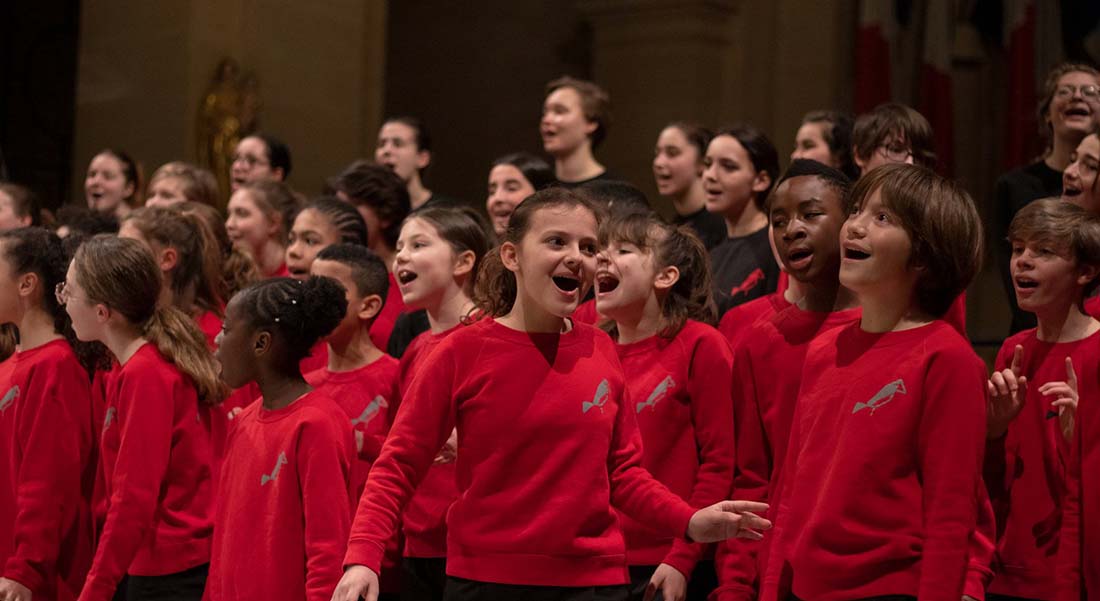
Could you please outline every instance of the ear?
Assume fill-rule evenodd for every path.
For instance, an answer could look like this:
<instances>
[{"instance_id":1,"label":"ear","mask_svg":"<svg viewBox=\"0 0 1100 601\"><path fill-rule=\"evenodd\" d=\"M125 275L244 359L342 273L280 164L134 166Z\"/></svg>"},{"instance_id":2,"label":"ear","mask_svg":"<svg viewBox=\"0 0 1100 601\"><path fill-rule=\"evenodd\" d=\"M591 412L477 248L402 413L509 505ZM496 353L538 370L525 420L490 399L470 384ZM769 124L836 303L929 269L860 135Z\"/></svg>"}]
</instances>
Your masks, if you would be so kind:
<instances>
[{"instance_id":1,"label":"ear","mask_svg":"<svg viewBox=\"0 0 1100 601\"><path fill-rule=\"evenodd\" d=\"M177 266L179 262L179 255L177 250L171 247L166 247L159 253L158 262L158 266L163 273L169 272Z\"/></svg>"},{"instance_id":2,"label":"ear","mask_svg":"<svg viewBox=\"0 0 1100 601\"><path fill-rule=\"evenodd\" d=\"M38 274L32 272L20 275L17 281L17 289L18 295L22 298L26 298L31 295L40 282Z\"/></svg>"},{"instance_id":3,"label":"ear","mask_svg":"<svg viewBox=\"0 0 1100 601\"><path fill-rule=\"evenodd\" d=\"M459 253L455 260L454 266L452 272L455 277L460 276L467 275L471 273L476 262L476 254L472 251L468 250Z\"/></svg>"},{"instance_id":4,"label":"ear","mask_svg":"<svg viewBox=\"0 0 1100 601\"><path fill-rule=\"evenodd\" d=\"M1093 265L1079 265L1078 268L1077 284L1081 286L1086 286L1094 280L1100 275L1100 269Z\"/></svg>"},{"instance_id":5,"label":"ear","mask_svg":"<svg viewBox=\"0 0 1100 601\"><path fill-rule=\"evenodd\" d=\"M585 131L587 137L591 138L594 133L599 127L598 122L590 120L586 118Z\"/></svg>"},{"instance_id":6,"label":"ear","mask_svg":"<svg viewBox=\"0 0 1100 601\"><path fill-rule=\"evenodd\" d=\"M271 349L273 344L273 338L270 332L263 330L254 333L252 339L251 346L254 357L261 357L268 353Z\"/></svg>"},{"instance_id":7,"label":"ear","mask_svg":"<svg viewBox=\"0 0 1100 601\"><path fill-rule=\"evenodd\" d=\"M22 227L27 227L31 226L33 221L31 216L27 215L29 216L20 217L19 222Z\"/></svg>"},{"instance_id":8,"label":"ear","mask_svg":"<svg viewBox=\"0 0 1100 601\"><path fill-rule=\"evenodd\" d=\"M286 177L283 167L276 167L272 169L273 176L280 182L284 182Z\"/></svg>"},{"instance_id":9,"label":"ear","mask_svg":"<svg viewBox=\"0 0 1100 601\"><path fill-rule=\"evenodd\" d=\"M416 156L417 161L416 165L418 169L423 169L429 165L431 161L431 155L430 151L424 150L418 150Z\"/></svg>"},{"instance_id":10,"label":"ear","mask_svg":"<svg viewBox=\"0 0 1100 601\"><path fill-rule=\"evenodd\" d=\"M373 319L379 314L383 307L383 299L378 295L369 295L361 299L357 313L358 319L365 322Z\"/></svg>"},{"instance_id":11,"label":"ear","mask_svg":"<svg viewBox=\"0 0 1100 601\"><path fill-rule=\"evenodd\" d=\"M111 310L104 304L100 303L95 305L96 322L100 324L106 324L110 319L112 315Z\"/></svg>"},{"instance_id":12,"label":"ear","mask_svg":"<svg viewBox=\"0 0 1100 601\"><path fill-rule=\"evenodd\" d=\"M674 266L666 266L658 271L654 279L654 288L660 291L666 291L672 288L678 282L680 275L678 268Z\"/></svg>"},{"instance_id":13,"label":"ear","mask_svg":"<svg viewBox=\"0 0 1100 601\"><path fill-rule=\"evenodd\" d=\"M768 189L771 185L772 179L769 173L763 170L759 170L754 178L752 189L755 192L761 192Z\"/></svg>"},{"instance_id":14,"label":"ear","mask_svg":"<svg viewBox=\"0 0 1100 601\"><path fill-rule=\"evenodd\" d=\"M859 156L857 147L853 145L852 150L852 157L856 165L862 173L865 169L867 162Z\"/></svg>"},{"instance_id":15,"label":"ear","mask_svg":"<svg viewBox=\"0 0 1100 601\"><path fill-rule=\"evenodd\" d=\"M136 188L134 182L129 182L124 189L123 198L130 198L135 194ZM133 199L136 201L137 199Z\"/></svg>"},{"instance_id":16,"label":"ear","mask_svg":"<svg viewBox=\"0 0 1100 601\"><path fill-rule=\"evenodd\" d=\"M515 273L519 271L518 258L518 249L514 243L505 241L500 246L500 255L502 263L506 269Z\"/></svg>"},{"instance_id":17,"label":"ear","mask_svg":"<svg viewBox=\"0 0 1100 601\"><path fill-rule=\"evenodd\" d=\"M267 231L269 238L277 238L279 235L282 228L282 217L278 214L273 217L265 217L269 223Z\"/></svg>"}]
</instances>

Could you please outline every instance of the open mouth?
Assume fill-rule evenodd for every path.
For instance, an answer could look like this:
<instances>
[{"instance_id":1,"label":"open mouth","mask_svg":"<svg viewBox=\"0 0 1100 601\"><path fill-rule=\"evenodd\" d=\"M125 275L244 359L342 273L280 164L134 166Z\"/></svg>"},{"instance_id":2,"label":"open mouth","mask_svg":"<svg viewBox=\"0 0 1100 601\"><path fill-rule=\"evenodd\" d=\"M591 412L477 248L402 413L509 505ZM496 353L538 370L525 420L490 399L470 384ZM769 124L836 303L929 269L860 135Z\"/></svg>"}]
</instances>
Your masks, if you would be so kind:
<instances>
[{"instance_id":1,"label":"open mouth","mask_svg":"<svg viewBox=\"0 0 1100 601\"><path fill-rule=\"evenodd\" d=\"M407 284L418 278L418 274L412 271L405 269L398 271L397 275L397 279L400 284Z\"/></svg>"},{"instance_id":2,"label":"open mouth","mask_svg":"<svg viewBox=\"0 0 1100 601\"><path fill-rule=\"evenodd\" d=\"M1068 197L1074 197L1080 195L1083 190L1072 187L1063 187L1063 196Z\"/></svg>"},{"instance_id":3,"label":"open mouth","mask_svg":"<svg viewBox=\"0 0 1100 601\"><path fill-rule=\"evenodd\" d=\"M1023 290L1034 289L1038 287L1039 283L1036 281L1029 278L1017 277L1015 280L1016 287Z\"/></svg>"},{"instance_id":4,"label":"open mouth","mask_svg":"<svg viewBox=\"0 0 1100 601\"><path fill-rule=\"evenodd\" d=\"M567 293L572 293L579 289L580 285L580 280L572 276L564 275L551 276L556 287L561 291Z\"/></svg>"},{"instance_id":5,"label":"open mouth","mask_svg":"<svg viewBox=\"0 0 1100 601\"><path fill-rule=\"evenodd\" d=\"M596 277L597 291L601 294L608 293L616 289L620 283L619 279L609 273L599 273Z\"/></svg>"},{"instance_id":6,"label":"open mouth","mask_svg":"<svg viewBox=\"0 0 1100 601\"><path fill-rule=\"evenodd\" d=\"M845 248L844 253L844 258L852 260L863 260L869 258L870 254L861 250L853 248Z\"/></svg>"},{"instance_id":7,"label":"open mouth","mask_svg":"<svg viewBox=\"0 0 1100 601\"><path fill-rule=\"evenodd\" d=\"M1082 106L1074 106L1066 109L1063 113L1066 117L1074 117L1078 116L1083 117L1087 117L1091 116L1091 112L1088 107Z\"/></svg>"},{"instance_id":8,"label":"open mouth","mask_svg":"<svg viewBox=\"0 0 1100 601\"><path fill-rule=\"evenodd\" d=\"M799 263L813 256L812 250L802 248L800 249L795 249L789 252L787 256L789 262L793 264Z\"/></svg>"}]
</instances>

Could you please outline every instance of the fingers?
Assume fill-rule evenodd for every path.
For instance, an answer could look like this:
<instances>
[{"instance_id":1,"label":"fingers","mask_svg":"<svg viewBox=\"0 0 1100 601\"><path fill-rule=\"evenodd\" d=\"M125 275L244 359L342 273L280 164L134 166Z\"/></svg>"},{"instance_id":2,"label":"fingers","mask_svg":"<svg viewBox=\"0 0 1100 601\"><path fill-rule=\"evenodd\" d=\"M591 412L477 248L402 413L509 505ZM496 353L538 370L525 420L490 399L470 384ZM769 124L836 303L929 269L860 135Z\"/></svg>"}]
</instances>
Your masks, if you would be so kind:
<instances>
[{"instance_id":1,"label":"fingers","mask_svg":"<svg viewBox=\"0 0 1100 601\"><path fill-rule=\"evenodd\" d=\"M1067 356L1065 360L1066 372L1067 376L1066 383L1070 386L1076 391L1077 387L1077 379L1073 365L1072 358Z\"/></svg>"},{"instance_id":2,"label":"fingers","mask_svg":"<svg viewBox=\"0 0 1100 601\"><path fill-rule=\"evenodd\" d=\"M1010 365L1010 369L1015 375L1019 374L1022 366L1023 350L1023 345L1016 345L1013 355L1013 358Z\"/></svg>"},{"instance_id":3,"label":"fingers","mask_svg":"<svg viewBox=\"0 0 1100 601\"><path fill-rule=\"evenodd\" d=\"M1076 410L1078 404L1077 400L1070 397L1064 397L1058 399L1051 403L1052 407L1061 415L1064 410Z\"/></svg>"},{"instance_id":4,"label":"fingers","mask_svg":"<svg viewBox=\"0 0 1100 601\"><path fill-rule=\"evenodd\" d=\"M718 509L725 512L742 513L752 512L761 513L766 512L769 508L768 504L760 502L739 500L729 500L718 503Z\"/></svg>"},{"instance_id":5,"label":"fingers","mask_svg":"<svg viewBox=\"0 0 1100 601\"><path fill-rule=\"evenodd\" d=\"M762 530L769 530L772 526L772 522L753 513L749 512L741 513L741 519L738 526L743 529Z\"/></svg>"},{"instance_id":6,"label":"fingers","mask_svg":"<svg viewBox=\"0 0 1100 601\"><path fill-rule=\"evenodd\" d=\"M658 583L655 579L658 577L655 575L654 579L652 579L647 585L643 595L643 601L651 601L655 598L658 584Z\"/></svg>"}]
</instances>

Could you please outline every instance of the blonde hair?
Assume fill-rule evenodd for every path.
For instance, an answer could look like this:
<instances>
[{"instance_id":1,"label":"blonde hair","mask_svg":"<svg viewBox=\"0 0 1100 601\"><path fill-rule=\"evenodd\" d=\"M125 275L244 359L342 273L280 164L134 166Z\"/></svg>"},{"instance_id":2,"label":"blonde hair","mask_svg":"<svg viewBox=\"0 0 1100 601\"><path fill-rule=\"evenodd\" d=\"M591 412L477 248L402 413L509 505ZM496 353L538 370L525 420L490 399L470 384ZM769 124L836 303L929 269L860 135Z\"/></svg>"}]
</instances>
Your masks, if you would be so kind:
<instances>
[{"instance_id":1,"label":"blonde hair","mask_svg":"<svg viewBox=\"0 0 1100 601\"><path fill-rule=\"evenodd\" d=\"M152 189L153 185L161 179L176 178L182 185L182 192L187 201L200 203L211 206L217 206L219 194L216 178L210 171L182 161L174 161L165 164L158 168L149 180L148 189Z\"/></svg>"},{"instance_id":2,"label":"blonde hair","mask_svg":"<svg viewBox=\"0 0 1100 601\"><path fill-rule=\"evenodd\" d=\"M98 235L82 245L75 254L73 264L76 280L85 291L90 302L105 304L139 329L143 336L156 346L162 355L190 379L202 401L212 406L227 397L228 389L219 376L219 367L208 349L204 335L191 317L173 307L157 306L161 288L161 274L152 255L144 245L137 241L109 235Z\"/></svg>"}]
</instances>

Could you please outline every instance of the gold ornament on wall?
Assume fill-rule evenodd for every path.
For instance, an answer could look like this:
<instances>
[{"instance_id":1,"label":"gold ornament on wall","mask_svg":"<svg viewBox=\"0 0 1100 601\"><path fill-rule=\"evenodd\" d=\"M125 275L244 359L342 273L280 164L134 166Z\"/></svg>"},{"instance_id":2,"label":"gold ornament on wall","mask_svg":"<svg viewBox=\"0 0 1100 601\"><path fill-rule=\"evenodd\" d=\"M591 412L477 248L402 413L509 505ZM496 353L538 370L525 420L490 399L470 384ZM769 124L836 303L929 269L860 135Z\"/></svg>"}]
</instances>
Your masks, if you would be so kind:
<instances>
[{"instance_id":1,"label":"gold ornament on wall","mask_svg":"<svg viewBox=\"0 0 1100 601\"><path fill-rule=\"evenodd\" d=\"M230 189L229 175L236 147L241 139L256 130L262 105L259 90L259 82L254 73L242 73L239 65L233 58L225 58L219 64L199 107L197 140L199 165L215 174L224 204Z\"/></svg>"}]
</instances>

